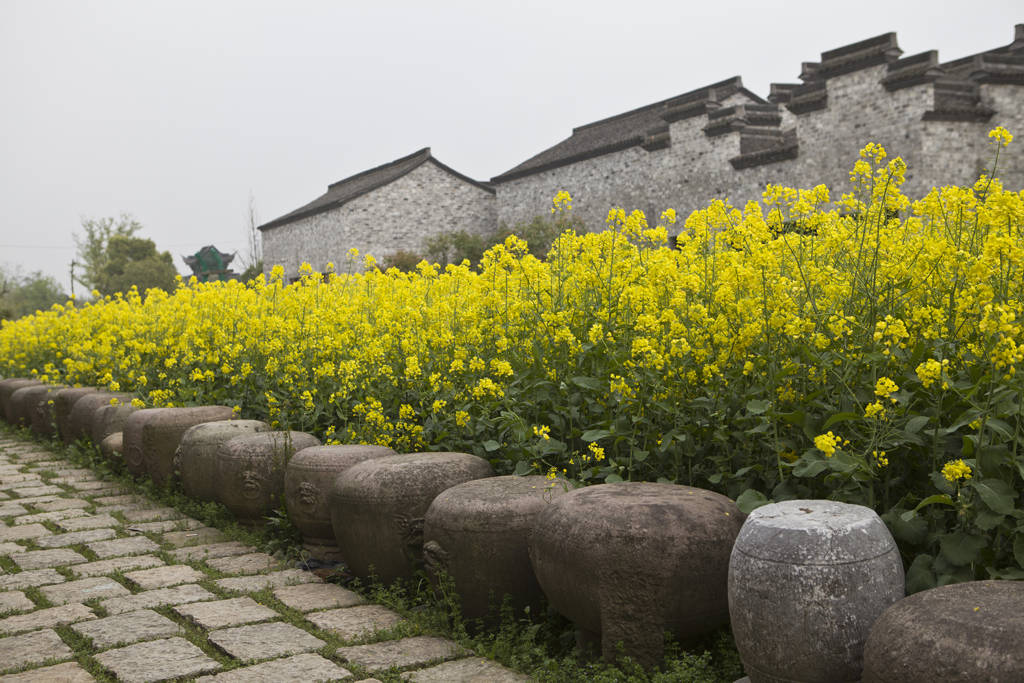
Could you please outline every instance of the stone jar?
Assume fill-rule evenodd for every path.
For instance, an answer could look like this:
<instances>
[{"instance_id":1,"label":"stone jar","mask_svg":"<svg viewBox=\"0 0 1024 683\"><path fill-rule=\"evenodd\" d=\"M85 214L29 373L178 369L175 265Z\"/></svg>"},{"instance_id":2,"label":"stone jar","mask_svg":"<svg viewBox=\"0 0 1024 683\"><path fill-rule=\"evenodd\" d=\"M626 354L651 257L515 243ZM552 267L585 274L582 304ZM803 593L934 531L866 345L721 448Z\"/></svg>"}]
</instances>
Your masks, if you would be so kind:
<instances>
[{"instance_id":1,"label":"stone jar","mask_svg":"<svg viewBox=\"0 0 1024 683\"><path fill-rule=\"evenodd\" d=\"M366 445L326 445L306 448L296 453L288 463L285 474L285 499L289 517L302 534L304 547L314 559L328 562L338 562L342 559L335 540L331 522L329 499L331 488L338 475L352 466L369 459L396 455L395 451L386 447Z\"/></svg>"},{"instance_id":2,"label":"stone jar","mask_svg":"<svg viewBox=\"0 0 1024 683\"><path fill-rule=\"evenodd\" d=\"M450 577L460 598L463 615L470 620L480 619L492 626L500 623L499 609L505 596L511 596L511 605L519 615L529 606L533 615L538 613L543 595L531 566L528 549L528 538L536 517L556 499L566 493L568 484L537 475L521 477L511 475L469 481L449 488L436 497L426 512L424 524L424 559L428 572L436 582L440 572Z\"/></svg>"},{"instance_id":3,"label":"stone jar","mask_svg":"<svg viewBox=\"0 0 1024 683\"><path fill-rule=\"evenodd\" d=\"M130 414L124 423L124 460L127 471L135 476L148 475L159 487L170 482L173 471L174 454L183 435L189 428L197 424L232 419L233 410L226 406L214 405L207 406L143 409Z\"/></svg>"},{"instance_id":4,"label":"stone jar","mask_svg":"<svg viewBox=\"0 0 1024 683\"><path fill-rule=\"evenodd\" d=\"M198 424L191 427L183 434L175 454L175 470L178 474L185 494L194 499L204 501L219 501L218 491L219 487L216 475L216 454L221 444L235 437L260 432L270 431L270 427L267 423L256 420L229 420Z\"/></svg>"},{"instance_id":5,"label":"stone jar","mask_svg":"<svg viewBox=\"0 0 1024 683\"><path fill-rule=\"evenodd\" d=\"M375 574L385 585L401 578L411 578L422 563L423 525L425 513L436 496L446 489L463 482L493 476L493 470L488 462L474 455L462 453L439 452L398 455L364 461L342 472L334 482L330 499L332 526L339 550L353 573L363 579Z\"/></svg>"},{"instance_id":6,"label":"stone jar","mask_svg":"<svg viewBox=\"0 0 1024 683\"><path fill-rule=\"evenodd\" d=\"M54 414L58 435L64 443L68 444L74 441L68 439L70 424L70 416L74 406L84 396L97 393L96 389L92 387L73 387L59 390L54 399Z\"/></svg>"},{"instance_id":7,"label":"stone jar","mask_svg":"<svg viewBox=\"0 0 1024 683\"><path fill-rule=\"evenodd\" d=\"M33 434L44 439L49 439L55 437L57 433L56 414L56 400L59 393L70 388L63 385L50 385L47 391L28 407L29 426Z\"/></svg>"},{"instance_id":8,"label":"stone jar","mask_svg":"<svg viewBox=\"0 0 1024 683\"><path fill-rule=\"evenodd\" d=\"M732 631L744 668L752 683L781 681L808 682L858 681L861 677L863 648L872 625L883 611L904 596L904 571L898 548L883 521L868 507L824 500L794 500L757 507L749 516L736 541L729 566L729 607Z\"/></svg>"},{"instance_id":9,"label":"stone jar","mask_svg":"<svg viewBox=\"0 0 1024 683\"><path fill-rule=\"evenodd\" d=\"M537 517L529 539L529 555L539 584L553 607L576 624L579 645L598 644L606 660L618 657L617 643L622 642L626 653L648 667L662 660L664 631L671 631L681 640L709 632L728 621L727 578L730 551L744 518L732 500L711 491L671 484L624 482L579 488L553 500Z\"/></svg>"},{"instance_id":10,"label":"stone jar","mask_svg":"<svg viewBox=\"0 0 1024 683\"><path fill-rule=\"evenodd\" d=\"M948 585L916 593L888 607L872 626L864 648L862 683L973 683L979 681L1024 681L1024 582L987 580Z\"/></svg>"},{"instance_id":11,"label":"stone jar","mask_svg":"<svg viewBox=\"0 0 1024 683\"><path fill-rule=\"evenodd\" d=\"M11 394L10 403L10 413L12 417L12 424L17 427L31 428L34 414L38 409L39 403L50 400L50 395L60 388L54 385L36 384L19 387Z\"/></svg>"},{"instance_id":12,"label":"stone jar","mask_svg":"<svg viewBox=\"0 0 1024 683\"><path fill-rule=\"evenodd\" d=\"M40 385L40 381L23 378L9 378L0 381L0 414L7 423L14 424L15 417L12 411L11 398L14 392L19 389L27 386Z\"/></svg>"},{"instance_id":13,"label":"stone jar","mask_svg":"<svg viewBox=\"0 0 1024 683\"><path fill-rule=\"evenodd\" d=\"M94 444L99 444L103 439L95 439L94 421L96 410L111 405L111 401L116 398L119 403L129 404L134 395L126 393L113 393L99 390L95 393L85 395L73 403L67 422L67 430L61 435L64 442L69 444L81 439L92 439Z\"/></svg>"},{"instance_id":14,"label":"stone jar","mask_svg":"<svg viewBox=\"0 0 1024 683\"><path fill-rule=\"evenodd\" d=\"M296 451L320 445L320 441L310 434L294 431L287 432L271 431L238 436L220 444L215 457L216 477L220 493L220 501L244 524L252 526L262 524L266 515L280 505L284 489L285 470L288 462Z\"/></svg>"},{"instance_id":15,"label":"stone jar","mask_svg":"<svg viewBox=\"0 0 1024 683\"><path fill-rule=\"evenodd\" d=\"M123 459L123 432L116 432L103 439L99 446L100 453L104 458L108 462L115 465L120 465Z\"/></svg>"},{"instance_id":16,"label":"stone jar","mask_svg":"<svg viewBox=\"0 0 1024 683\"><path fill-rule=\"evenodd\" d=\"M94 444L100 444L109 435L118 432L122 432L128 417L139 409L119 397L117 403L102 405L94 410L92 416L92 424L90 429L91 439Z\"/></svg>"}]
</instances>

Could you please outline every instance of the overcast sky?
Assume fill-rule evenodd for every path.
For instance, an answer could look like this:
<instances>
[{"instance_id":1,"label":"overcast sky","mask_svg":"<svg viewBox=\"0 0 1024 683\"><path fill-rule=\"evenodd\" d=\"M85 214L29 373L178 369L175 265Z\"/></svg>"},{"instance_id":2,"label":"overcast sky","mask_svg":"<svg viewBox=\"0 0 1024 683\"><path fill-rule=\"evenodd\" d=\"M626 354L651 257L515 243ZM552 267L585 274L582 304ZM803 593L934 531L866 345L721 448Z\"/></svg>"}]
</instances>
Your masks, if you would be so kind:
<instances>
[{"instance_id":1,"label":"overcast sky","mask_svg":"<svg viewBox=\"0 0 1024 683\"><path fill-rule=\"evenodd\" d=\"M796 82L802 61L818 61L820 52L894 30L906 55L937 48L943 61L1008 44L1024 15L1021 0L974 2L871 0L849 2L700 0L607 2L363 1L94 1L0 0L0 266L48 272L66 287L80 219L131 213L161 250L172 251L178 271L189 272L180 257L212 243L224 251L245 251L249 196L253 196L261 224L316 198L334 181L430 145L436 158L474 179L488 180L569 135L572 128L739 74L753 92L767 97L770 82Z\"/></svg>"}]
</instances>

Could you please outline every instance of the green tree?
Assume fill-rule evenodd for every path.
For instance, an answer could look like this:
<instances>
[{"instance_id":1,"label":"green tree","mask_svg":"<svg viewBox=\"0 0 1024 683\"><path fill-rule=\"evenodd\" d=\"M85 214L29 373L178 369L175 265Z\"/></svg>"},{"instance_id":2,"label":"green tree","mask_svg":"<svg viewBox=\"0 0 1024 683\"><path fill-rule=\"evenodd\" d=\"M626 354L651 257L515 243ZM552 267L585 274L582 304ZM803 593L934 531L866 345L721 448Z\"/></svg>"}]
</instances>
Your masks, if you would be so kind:
<instances>
[{"instance_id":1,"label":"green tree","mask_svg":"<svg viewBox=\"0 0 1024 683\"><path fill-rule=\"evenodd\" d=\"M158 252L155 244L152 240L119 234L115 234L108 239L104 257L104 262L95 287L102 295L106 295L128 291L134 284L141 293L150 288L158 288L171 292L175 286L175 278L178 273L169 252Z\"/></svg>"},{"instance_id":2,"label":"green tree","mask_svg":"<svg viewBox=\"0 0 1024 683\"><path fill-rule=\"evenodd\" d=\"M23 275L0 268L0 319L16 319L40 310L46 310L56 303L64 303L68 298L63 289L55 279L38 271Z\"/></svg>"},{"instance_id":3,"label":"green tree","mask_svg":"<svg viewBox=\"0 0 1024 683\"><path fill-rule=\"evenodd\" d=\"M74 279L89 289L100 289L101 281L108 257L108 244L111 238L116 236L131 237L142 229L142 225L129 214L123 214L118 218L108 217L97 219L82 219L82 227L85 237L75 234L74 238L78 251L75 265L81 266L83 272Z\"/></svg>"}]
</instances>

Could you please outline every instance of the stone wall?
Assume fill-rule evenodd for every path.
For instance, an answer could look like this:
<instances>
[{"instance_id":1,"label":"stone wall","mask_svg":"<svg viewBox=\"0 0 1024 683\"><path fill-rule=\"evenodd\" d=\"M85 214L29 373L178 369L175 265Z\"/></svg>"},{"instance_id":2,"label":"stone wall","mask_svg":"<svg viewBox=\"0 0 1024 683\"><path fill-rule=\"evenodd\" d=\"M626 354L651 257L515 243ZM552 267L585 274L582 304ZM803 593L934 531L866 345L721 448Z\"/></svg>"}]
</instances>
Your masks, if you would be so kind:
<instances>
[{"instance_id":1,"label":"stone wall","mask_svg":"<svg viewBox=\"0 0 1024 683\"><path fill-rule=\"evenodd\" d=\"M652 225L665 208L674 208L682 219L716 199L728 199L737 207L759 197L768 183L800 187L827 184L834 200L850 189L849 172L866 142L882 143L891 157L901 156L909 166L903 192L916 199L936 185L971 184L992 162L994 150L986 133L999 124L1024 138L1024 47L1024 27L1020 25L1014 46L940 65L935 51L900 59L894 33L822 54L822 62L804 64L803 84L774 84L768 103L743 90L719 101L708 100L702 114L674 121L667 105L668 139L659 145L638 144L525 175L514 170L492 180L497 193L498 221L509 226L548 214L554 194L565 189L573 198L574 215L590 230L602 230L609 208L643 209ZM1006 188L1024 188L1024 143L1019 141L1001 153L998 174ZM950 88L964 91L950 101Z\"/></svg>"},{"instance_id":2,"label":"stone wall","mask_svg":"<svg viewBox=\"0 0 1024 683\"><path fill-rule=\"evenodd\" d=\"M278 264L284 267L287 280L295 277L302 262L309 262L316 269L322 271L328 262L334 263L338 270L343 270L349 249L356 248L362 254L372 254L379 262L400 250L422 253L425 239L442 232L459 230L480 234L492 230L496 223L496 208L493 194L451 174L431 161L427 161L396 180L356 198L336 208L264 230L262 234L265 272Z\"/></svg>"}]
</instances>

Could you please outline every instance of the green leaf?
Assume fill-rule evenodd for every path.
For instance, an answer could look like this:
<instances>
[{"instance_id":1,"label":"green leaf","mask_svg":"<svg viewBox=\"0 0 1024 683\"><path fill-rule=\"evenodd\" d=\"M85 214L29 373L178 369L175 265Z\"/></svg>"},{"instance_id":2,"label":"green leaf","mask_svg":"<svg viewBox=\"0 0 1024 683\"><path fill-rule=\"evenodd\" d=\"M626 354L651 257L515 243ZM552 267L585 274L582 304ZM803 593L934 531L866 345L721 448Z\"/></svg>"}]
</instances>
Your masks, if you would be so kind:
<instances>
[{"instance_id":1,"label":"green leaf","mask_svg":"<svg viewBox=\"0 0 1024 683\"><path fill-rule=\"evenodd\" d=\"M1024 567L1024 533L1018 532L1014 538L1013 551L1014 556L1018 564L1022 567Z\"/></svg>"},{"instance_id":2,"label":"green leaf","mask_svg":"<svg viewBox=\"0 0 1024 683\"><path fill-rule=\"evenodd\" d=\"M492 452L498 450L501 446L497 441L493 440L487 440L483 442L484 449L488 452Z\"/></svg>"},{"instance_id":3,"label":"green leaf","mask_svg":"<svg viewBox=\"0 0 1024 683\"><path fill-rule=\"evenodd\" d=\"M965 566L977 560L980 551L988 546L988 540L983 537L971 535L963 532L955 532L941 537L940 541L941 555L953 566Z\"/></svg>"},{"instance_id":4,"label":"green leaf","mask_svg":"<svg viewBox=\"0 0 1024 683\"><path fill-rule=\"evenodd\" d=\"M533 469L529 461L525 460L519 460L516 464L514 471L515 476L525 476L531 473Z\"/></svg>"},{"instance_id":5,"label":"green leaf","mask_svg":"<svg viewBox=\"0 0 1024 683\"><path fill-rule=\"evenodd\" d=\"M747 402L746 408L749 413L755 415L759 415L765 413L771 405L771 401L760 399L755 399Z\"/></svg>"},{"instance_id":6,"label":"green leaf","mask_svg":"<svg viewBox=\"0 0 1024 683\"><path fill-rule=\"evenodd\" d=\"M914 559L907 571L906 576L906 592L911 594L936 587L936 578L931 568L934 557L926 554L921 554Z\"/></svg>"},{"instance_id":7,"label":"green leaf","mask_svg":"<svg viewBox=\"0 0 1024 683\"><path fill-rule=\"evenodd\" d=\"M980 510L975 516L973 520L974 525L982 531L990 531L998 526L1006 517L1006 515L993 512L986 510Z\"/></svg>"},{"instance_id":8,"label":"green leaf","mask_svg":"<svg viewBox=\"0 0 1024 683\"><path fill-rule=\"evenodd\" d=\"M604 478L605 483L617 483L623 481L622 477L617 474L609 474Z\"/></svg>"},{"instance_id":9,"label":"green leaf","mask_svg":"<svg viewBox=\"0 0 1024 683\"><path fill-rule=\"evenodd\" d=\"M860 418L862 415L855 412L840 412L829 417L822 426L822 432L835 424L842 422Z\"/></svg>"},{"instance_id":10,"label":"green leaf","mask_svg":"<svg viewBox=\"0 0 1024 683\"><path fill-rule=\"evenodd\" d=\"M823 460L811 460L806 458L799 459L792 470L795 476L803 478L808 478L816 476L828 468L828 463Z\"/></svg>"},{"instance_id":11,"label":"green leaf","mask_svg":"<svg viewBox=\"0 0 1024 683\"><path fill-rule=\"evenodd\" d=\"M929 421L931 417L919 415L909 419L904 427L904 431L910 434L917 434Z\"/></svg>"},{"instance_id":12,"label":"green leaf","mask_svg":"<svg viewBox=\"0 0 1024 683\"><path fill-rule=\"evenodd\" d=\"M914 545L918 545L924 542L927 536L928 529L928 525L925 519L918 517L914 511L909 511L897 516L891 517L889 525L893 535L897 540ZM905 518L906 515L910 515L910 518Z\"/></svg>"},{"instance_id":13,"label":"green leaf","mask_svg":"<svg viewBox=\"0 0 1024 683\"><path fill-rule=\"evenodd\" d=\"M955 507L955 503L948 494L934 494L920 501L914 509L914 512L918 511L927 506L935 504L941 504Z\"/></svg>"},{"instance_id":14,"label":"green leaf","mask_svg":"<svg viewBox=\"0 0 1024 683\"><path fill-rule=\"evenodd\" d=\"M1008 514L1014 510L1016 493L1004 480L990 478L979 480L971 480L970 485L992 511L1004 515Z\"/></svg>"},{"instance_id":15,"label":"green leaf","mask_svg":"<svg viewBox=\"0 0 1024 683\"><path fill-rule=\"evenodd\" d=\"M604 429L591 429L583 432L581 439L587 442L596 442L611 435L611 431Z\"/></svg>"},{"instance_id":16,"label":"green leaf","mask_svg":"<svg viewBox=\"0 0 1024 683\"><path fill-rule=\"evenodd\" d=\"M1012 440L1014 437L1014 430L1004 421L990 416L985 423L986 427L991 429L1005 439Z\"/></svg>"},{"instance_id":17,"label":"green leaf","mask_svg":"<svg viewBox=\"0 0 1024 683\"><path fill-rule=\"evenodd\" d=\"M607 382L603 382L595 378L586 376L571 377L569 381L577 386L597 391L604 391L608 386Z\"/></svg>"},{"instance_id":18,"label":"green leaf","mask_svg":"<svg viewBox=\"0 0 1024 683\"><path fill-rule=\"evenodd\" d=\"M649 451L644 450L640 449L636 449L632 451L631 455L634 460L638 462L642 462L646 460L649 455Z\"/></svg>"},{"instance_id":19,"label":"green leaf","mask_svg":"<svg viewBox=\"0 0 1024 683\"><path fill-rule=\"evenodd\" d=\"M737 497L736 502L737 507L745 514L749 514L753 510L771 502L764 494L753 489L747 489Z\"/></svg>"}]
</instances>

